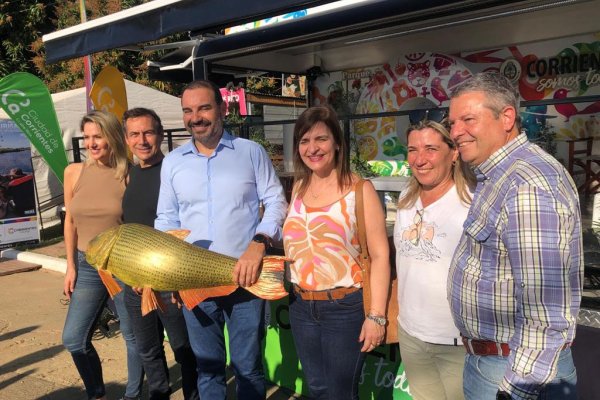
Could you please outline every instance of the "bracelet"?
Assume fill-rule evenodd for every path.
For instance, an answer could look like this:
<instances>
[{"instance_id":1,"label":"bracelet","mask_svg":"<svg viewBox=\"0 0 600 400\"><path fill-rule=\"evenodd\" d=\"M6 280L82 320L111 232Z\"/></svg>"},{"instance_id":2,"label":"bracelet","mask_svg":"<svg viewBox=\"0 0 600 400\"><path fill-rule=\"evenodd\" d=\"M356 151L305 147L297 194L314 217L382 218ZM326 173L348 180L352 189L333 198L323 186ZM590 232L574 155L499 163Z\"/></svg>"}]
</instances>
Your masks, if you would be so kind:
<instances>
[{"instance_id":1,"label":"bracelet","mask_svg":"<svg viewBox=\"0 0 600 400\"><path fill-rule=\"evenodd\" d=\"M370 320L371 320L377 324L377 325L384 326L387 324L387 318L386 320L385 316L378 316L371 313L370 313L365 317Z\"/></svg>"}]
</instances>

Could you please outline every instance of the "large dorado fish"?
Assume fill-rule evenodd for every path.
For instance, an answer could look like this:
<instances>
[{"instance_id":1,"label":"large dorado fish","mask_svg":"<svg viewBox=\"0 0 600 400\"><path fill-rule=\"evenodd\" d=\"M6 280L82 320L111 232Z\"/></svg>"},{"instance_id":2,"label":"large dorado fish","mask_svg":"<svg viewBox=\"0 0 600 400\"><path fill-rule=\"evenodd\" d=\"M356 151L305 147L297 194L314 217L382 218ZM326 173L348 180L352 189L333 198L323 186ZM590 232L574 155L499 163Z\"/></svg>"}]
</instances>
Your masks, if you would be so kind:
<instances>
[{"instance_id":1,"label":"large dorado fish","mask_svg":"<svg viewBox=\"0 0 600 400\"><path fill-rule=\"evenodd\" d=\"M238 288L231 275L237 260L190 244L171 234L162 232L141 224L124 224L105 231L97 236L90 242L86 255L86 260L97 269L102 280L112 297L122 289L111 275L114 275L127 285L143 288L142 301L142 315L163 306L152 291L178 291L182 300L189 310L206 298L227 295ZM263 259L262 270L258 280L254 285L244 288L258 297L269 300L280 299L288 294L283 285L284 264L286 258L278 256L268 256Z\"/></svg>"}]
</instances>

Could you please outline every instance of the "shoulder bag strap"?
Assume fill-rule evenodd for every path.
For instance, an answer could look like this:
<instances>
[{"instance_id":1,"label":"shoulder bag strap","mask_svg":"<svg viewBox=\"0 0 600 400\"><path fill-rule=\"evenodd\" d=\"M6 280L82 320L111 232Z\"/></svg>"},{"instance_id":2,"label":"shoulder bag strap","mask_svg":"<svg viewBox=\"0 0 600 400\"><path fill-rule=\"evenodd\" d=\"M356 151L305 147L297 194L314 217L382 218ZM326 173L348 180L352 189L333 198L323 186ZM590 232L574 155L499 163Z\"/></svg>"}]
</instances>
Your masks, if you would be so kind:
<instances>
[{"instance_id":1,"label":"shoulder bag strap","mask_svg":"<svg viewBox=\"0 0 600 400\"><path fill-rule=\"evenodd\" d=\"M369 256L367 243L365 223L364 207L363 196L363 185L365 180L361 179L356 183L355 194L355 209L359 242L361 250L360 259L361 257L361 264L367 273L370 266L369 262L364 262L369 260Z\"/></svg>"},{"instance_id":2,"label":"shoulder bag strap","mask_svg":"<svg viewBox=\"0 0 600 400\"><path fill-rule=\"evenodd\" d=\"M356 184L355 193L355 212L356 214L358 235L361 252L359 261L362 271L362 276L363 280L362 284L363 292L363 304L365 315L367 315L370 311L371 296L370 279L370 259L369 255L366 235L363 193L364 179L360 179Z\"/></svg>"}]
</instances>

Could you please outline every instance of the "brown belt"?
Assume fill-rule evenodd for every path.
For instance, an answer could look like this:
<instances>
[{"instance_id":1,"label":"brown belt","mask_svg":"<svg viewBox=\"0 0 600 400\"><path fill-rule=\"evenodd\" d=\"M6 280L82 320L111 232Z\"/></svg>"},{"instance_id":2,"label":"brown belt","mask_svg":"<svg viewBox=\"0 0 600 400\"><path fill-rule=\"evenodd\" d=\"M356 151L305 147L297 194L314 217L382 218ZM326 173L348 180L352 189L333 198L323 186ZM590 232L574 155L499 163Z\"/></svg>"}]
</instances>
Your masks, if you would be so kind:
<instances>
[{"instance_id":1,"label":"brown belt","mask_svg":"<svg viewBox=\"0 0 600 400\"><path fill-rule=\"evenodd\" d=\"M347 288L343 287L331 289L317 291L313 291L302 289L298 285L294 284L294 292L298 295L304 300L319 301L326 301L337 300L341 299L350 294L361 289L356 287L351 287Z\"/></svg>"},{"instance_id":2,"label":"brown belt","mask_svg":"<svg viewBox=\"0 0 600 400\"><path fill-rule=\"evenodd\" d=\"M467 353L482 356L486 356L490 355L507 357L510 353L510 349L508 343L501 343L485 340L472 339L464 337L462 337L462 340L467 352ZM566 343L562 348L562 350L569 348L571 345L571 343Z\"/></svg>"}]
</instances>

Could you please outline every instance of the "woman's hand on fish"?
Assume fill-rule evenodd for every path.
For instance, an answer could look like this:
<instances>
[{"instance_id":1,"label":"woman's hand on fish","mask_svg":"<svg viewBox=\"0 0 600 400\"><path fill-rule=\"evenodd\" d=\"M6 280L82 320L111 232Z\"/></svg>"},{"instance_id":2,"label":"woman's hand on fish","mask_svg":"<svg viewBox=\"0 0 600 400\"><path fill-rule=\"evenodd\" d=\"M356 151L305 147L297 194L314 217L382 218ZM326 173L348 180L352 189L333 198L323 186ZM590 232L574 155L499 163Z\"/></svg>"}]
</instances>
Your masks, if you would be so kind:
<instances>
[{"instance_id":1,"label":"woman's hand on fish","mask_svg":"<svg viewBox=\"0 0 600 400\"><path fill-rule=\"evenodd\" d=\"M236 284L243 287L248 287L257 282L260 273L262 261L265 254L265 247L263 244L255 242L250 242L249 246L239 259L236 264L233 271L233 279Z\"/></svg>"},{"instance_id":2,"label":"woman's hand on fish","mask_svg":"<svg viewBox=\"0 0 600 400\"><path fill-rule=\"evenodd\" d=\"M71 295L74 291L77 273L74 267L72 268L67 268L67 270L65 276L63 290L64 295L69 299L71 299Z\"/></svg>"}]
</instances>

